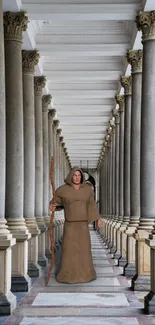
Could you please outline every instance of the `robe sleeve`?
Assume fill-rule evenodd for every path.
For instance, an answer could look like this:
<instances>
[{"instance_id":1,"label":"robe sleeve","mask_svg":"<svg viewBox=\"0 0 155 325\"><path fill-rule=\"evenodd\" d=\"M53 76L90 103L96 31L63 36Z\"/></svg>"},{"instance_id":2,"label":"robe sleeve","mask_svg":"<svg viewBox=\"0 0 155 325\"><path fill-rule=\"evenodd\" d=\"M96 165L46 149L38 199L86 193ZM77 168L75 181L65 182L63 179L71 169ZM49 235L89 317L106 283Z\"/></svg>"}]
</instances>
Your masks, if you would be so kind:
<instances>
[{"instance_id":1,"label":"robe sleeve","mask_svg":"<svg viewBox=\"0 0 155 325\"><path fill-rule=\"evenodd\" d=\"M56 191L56 206L57 204L56 210L63 209L63 199L61 195L61 191L59 187Z\"/></svg>"},{"instance_id":2,"label":"robe sleeve","mask_svg":"<svg viewBox=\"0 0 155 325\"><path fill-rule=\"evenodd\" d=\"M55 193L56 195L56 210L58 211L64 208L63 205L63 197L62 199L60 188L58 188ZM53 198L50 202L50 204L53 202Z\"/></svg>"},{"instance_id":3,"label":"robe sleeve","mask_svg":"<svg viewBox=\"0 0 155 325\"><path fill-rule=\"evenodd\" d=\"M96 203L94 199L94 193L92 190L92 193L90 197L89 196L88 207L88 222L98 221L97 220L99 219L99 215Z\"/></svg>"}]
</instances>

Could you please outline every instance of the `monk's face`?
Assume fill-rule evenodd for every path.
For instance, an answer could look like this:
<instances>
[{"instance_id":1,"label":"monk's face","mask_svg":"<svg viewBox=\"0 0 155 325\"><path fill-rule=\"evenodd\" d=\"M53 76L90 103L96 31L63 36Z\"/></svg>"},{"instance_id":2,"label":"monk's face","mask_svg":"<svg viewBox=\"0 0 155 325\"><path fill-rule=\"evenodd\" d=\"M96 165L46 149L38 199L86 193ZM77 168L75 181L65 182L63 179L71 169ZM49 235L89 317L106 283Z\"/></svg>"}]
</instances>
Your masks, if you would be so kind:
<instances>
[{"instance_id":1,"label":"monk's face","mask_svg":"<svg viewBox=\"0 0 155 325\"><path fill-rule=\"evenodd\" d=\"M74 173L72 179L73 184L79 185L81 182L81 175L80 171L74 171Z\"/></svg>"}]
</instances>

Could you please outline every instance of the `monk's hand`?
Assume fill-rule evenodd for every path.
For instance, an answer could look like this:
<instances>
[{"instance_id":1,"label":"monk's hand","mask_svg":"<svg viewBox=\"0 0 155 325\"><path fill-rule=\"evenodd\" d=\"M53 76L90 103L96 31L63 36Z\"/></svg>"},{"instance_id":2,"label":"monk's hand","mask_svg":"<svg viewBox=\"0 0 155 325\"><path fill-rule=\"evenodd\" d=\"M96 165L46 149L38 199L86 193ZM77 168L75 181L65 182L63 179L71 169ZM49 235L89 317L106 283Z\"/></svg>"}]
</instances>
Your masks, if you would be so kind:
<instances>
[{"instance_id":1,"label":"monk's hand","mask_svg":"<svg viewBox=\"0 0 155 325\"><path fill-rule=\"evenodd\" d=\"M55 212L56 207L57 206L51 203L49 206L49 208L51 212Z\"/></svg>"},{"instance_id":2,"label":"monk's hand","mask_svg":"<svg viewBox=\"0 0 155 325\"><path fill-rule=\"evenodd\" d=\"M97 228L101 228L103 225L102 219L99 219L98 222L97 226L99 227Z\"/></svg>"}]
</instances>

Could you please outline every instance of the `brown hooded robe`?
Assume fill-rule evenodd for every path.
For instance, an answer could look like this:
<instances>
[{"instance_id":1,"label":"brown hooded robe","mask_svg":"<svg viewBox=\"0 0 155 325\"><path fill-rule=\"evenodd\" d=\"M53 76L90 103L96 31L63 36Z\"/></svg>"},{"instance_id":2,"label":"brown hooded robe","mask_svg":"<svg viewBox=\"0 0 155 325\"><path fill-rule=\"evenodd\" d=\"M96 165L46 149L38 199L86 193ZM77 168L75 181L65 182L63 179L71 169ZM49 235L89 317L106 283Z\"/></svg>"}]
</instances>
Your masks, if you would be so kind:
<instances>
[{"instance_id":1,"label":"brown hooded robe","mask_svg":"<svg viewBox=\"0 0 155 325\"><path fill-rule=\"evenodd\" d=\"M85 184L83 172L78 167L74 167L70 172L65 181L65 185L60 186L56 191L56 203L64 207L64 212L65 220L63 238L62 251L62 255L60 269L57 275L57 281L65 283L77 283L88 282L96 279L96 274L93 266L91 250L91 245L89 232L88 223L99 219L98 211L94 199L94 193L88 184ZM74 189L72 182L73 173L77 170L81 172L81 185L79 190Z\"/></svg>"}]
</instances>

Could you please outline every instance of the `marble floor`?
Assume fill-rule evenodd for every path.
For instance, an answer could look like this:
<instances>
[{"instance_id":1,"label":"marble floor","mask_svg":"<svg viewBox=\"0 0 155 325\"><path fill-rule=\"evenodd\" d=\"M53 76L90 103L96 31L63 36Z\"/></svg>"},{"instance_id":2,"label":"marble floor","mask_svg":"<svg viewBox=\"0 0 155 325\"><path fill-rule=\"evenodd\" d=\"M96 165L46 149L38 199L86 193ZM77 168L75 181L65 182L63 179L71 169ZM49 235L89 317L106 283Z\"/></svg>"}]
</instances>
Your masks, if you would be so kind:
<instances>
[{"instance_id":1,"label":"marble floor","mask_svg":"<svg viewBox=\"0 0 155 325\"><path fill-rule=\"evenodd\" d=\"M129 280L122 275L122 269L116 265L101 239L98 233L90 229L91 240L92 244L92 254L97 276L97 280L87 283L70 285L57 283L53 272L47 288L45 285L45 276L48 270L44 270L44 275L34 281L33 286L29 292L24 297L20 294L18 307L10 317L0 317L0 324L11 325L79 325L151 325L155 324L155 317L150 315L145 315L143 311L143 304L136 294L130 290ZM55 260L59 259L58 252Z\"/></svg>"}]
</instances>

